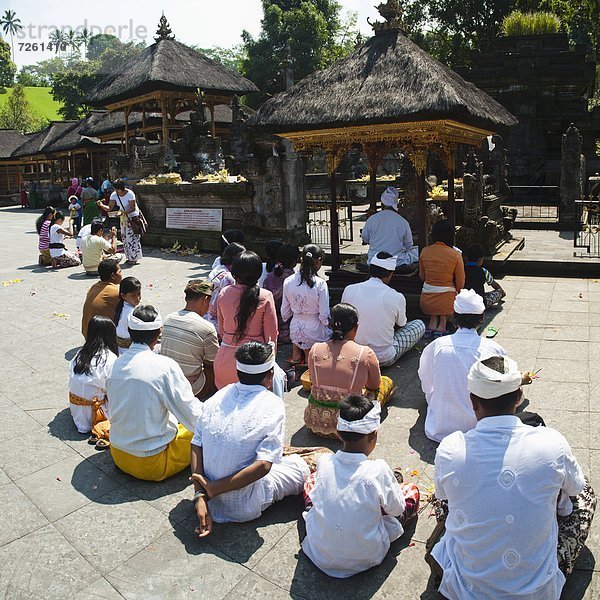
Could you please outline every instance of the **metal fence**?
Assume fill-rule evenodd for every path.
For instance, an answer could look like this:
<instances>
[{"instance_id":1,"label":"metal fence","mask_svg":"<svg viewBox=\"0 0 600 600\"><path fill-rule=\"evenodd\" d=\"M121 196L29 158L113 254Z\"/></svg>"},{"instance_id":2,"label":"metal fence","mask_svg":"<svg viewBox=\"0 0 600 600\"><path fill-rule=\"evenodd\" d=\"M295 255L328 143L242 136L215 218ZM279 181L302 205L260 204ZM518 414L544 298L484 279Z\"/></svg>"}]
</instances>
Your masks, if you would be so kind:
<instances>
[{"instance_id":1,"label":"metal fence","mask_svg":"<svg viewBox=\"0 0 600 600\"><path fill-rule=\"evenodd\" d=\"M598 198L587 198L583 200L575 203L576 209L576 228L574 236L574 247L585 250L590 257L600 258L600 203Z\"/></svg>"},{"instance_id":2,"label":"metal fence","mask_svg":"<svg viewBox=\"0 0 600 600\"><path fill-rule=\"evenodd\" d=\"M310 235L312 242L326 248L331 247L331 199L328 192L319 193L312 192L306 197L307 215L307 233ZM343 197L337 199L337 211L338 217L340 242L346 241L350 242L354 241L352 202Z\"/></svg>"},{"instance_id":3,"label":"metal fence","mask_svg":"<svg viewBox=\"0 0 600 600\"><path fill-rule=\"evenodd\" d=\"M538 223L552 225L557 223L559 219L559 190L558 186L511 186L511 194L501 204L510 209L517 209L517 215L515 224Z\"/></svg>"}]
</instances>

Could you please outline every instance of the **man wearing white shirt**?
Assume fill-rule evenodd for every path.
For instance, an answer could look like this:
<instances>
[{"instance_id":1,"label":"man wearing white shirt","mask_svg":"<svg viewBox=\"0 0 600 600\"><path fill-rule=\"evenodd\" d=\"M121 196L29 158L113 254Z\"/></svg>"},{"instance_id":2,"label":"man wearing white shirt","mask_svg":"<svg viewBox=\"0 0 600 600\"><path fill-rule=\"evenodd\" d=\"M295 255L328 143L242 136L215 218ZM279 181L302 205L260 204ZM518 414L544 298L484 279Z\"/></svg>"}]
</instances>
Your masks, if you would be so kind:
<instances>
[{"instance_id":1,"label":"man wearing white shirt","mask_svg":"<svg viewBox=\"0 0 600 600\"><path fill-rule=\"evenodd\" d=\"M198 421L192 442L191 463L195 492L194 499L199 523L196 533L201 537L211 534L213 522L244 522L258 518L267 507L286 496L300 493L310 472L307 463L297 455L283 456L285 413L283 401L269 390L272 386L275 359L273 347L268 344L252 341L241 345L236 352L236 363L239 382L224 387L204 403L202 416Z\"/></svg>"},{"instance_id":2,"label":"man wearing white shirt","mask_svg":"<svg viewBox=\"0 0 600 600\"><path fill-rule=\"evenodd\" d=\"M412 232L408 221L397 212L399 194L395 187L388 187L381 196L382 210L374 214L368 218L361 233L363 244L369 244L368 263L380 252L386 252L396 258L396 267L403 271L410 270L410 266L418 262L418 249L414 246Z\"/></svg>"},{"instance_id":3,"label":"man wearing white shirt","mask_svg":"<svg viewBox=\"0 0 600 600\"><path fill-rule=\"evenodd\" d=\"M439 442L447 435L456 431L466 432L475 427L477 421L475 416L467 387L467 375L472 365L485 353L506 354L505 350L498 344L492 340L480 337L477 330L483 321L485 307L483 299L474 290L462 290L456 297L454 304L454 318L458 328L454 334L436 339L426 347L421 355L418 373L428 406L425 424L425 434L429 439Z\"/></svg>"},{"instance_id":4,"label":"man wearing white shirt","mask_svg":"<svg viewBox=\"0 0 600 600\"><path fill-rule=\"evenodd\" d=\"M371 261L369 267L370 277L368 281L348 286L344 290L341 302L354 306L359 311L359 323L355 341L359 344L369 346L376 354L381 367L391 366L405 353L413 347L425 334L425 325L421 320L407 321L405 296L389 287L394 271L397 259L384 252L380 252Z\"/></svg>"},{"instance_id":5,"label":"man wearing white shirt","mask_svg":"<svg viewBox=\"0 0 600 600\"><path fill-rule=\"evenodd\" d=\"M153 306L137 306L129 318L129 332L132 342L131 347L116 360L108 376L106 388L111 408L111 451L115 464L122 470L139 479L161 481L179 472L189 465L192 434L202 410L202 404L194 395L190 384L177 363L172 359L153 352L162 331L162 321L158 312Z\"/></svg>"},{"instance_id":6,"label":"man wearing white shirt","mask_svg":"<svg viewBox=\"0 0 600 600\"><path fill-rule=\"evenodd\" d=\"M564 437L552 428L527 426L514 414L522 396L520 372L515 362L503 355L492 355L475 362L468 375L468 386L477 423L475 428L466 433L458 431L444 438L436 453L434 474L436 502L447 500L446 531L437 544L430 538L426 558L434 574L441 577L440 593L450 600L479 600L483 598L501 598L515 600L558 600L565 582L563 571L569 574L585 541L596 503L594 494Z\"/></svg>"}]
</instances>

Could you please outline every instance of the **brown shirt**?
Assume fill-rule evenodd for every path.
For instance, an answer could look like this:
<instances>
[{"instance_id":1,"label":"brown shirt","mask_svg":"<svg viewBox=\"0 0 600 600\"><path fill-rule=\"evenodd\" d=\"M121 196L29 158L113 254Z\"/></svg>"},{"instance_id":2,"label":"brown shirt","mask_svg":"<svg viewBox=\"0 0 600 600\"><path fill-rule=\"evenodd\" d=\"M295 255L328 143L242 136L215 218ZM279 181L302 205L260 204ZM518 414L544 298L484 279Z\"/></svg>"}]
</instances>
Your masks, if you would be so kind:
<instances>
[{"instance_id":1,"label":"brown shirt","mask_svg":"<svg viewBox=\"0 0 600 600\"><path fill-rule=\"evenodd\" d=\"M105 282L99 281L90 288L88 292L83 306L82 325L82 334L86 338L88 324L91 318L98 315L107 317L113 320L119 299L119 285L109 282Z\"/></svg>"}]
</instances>

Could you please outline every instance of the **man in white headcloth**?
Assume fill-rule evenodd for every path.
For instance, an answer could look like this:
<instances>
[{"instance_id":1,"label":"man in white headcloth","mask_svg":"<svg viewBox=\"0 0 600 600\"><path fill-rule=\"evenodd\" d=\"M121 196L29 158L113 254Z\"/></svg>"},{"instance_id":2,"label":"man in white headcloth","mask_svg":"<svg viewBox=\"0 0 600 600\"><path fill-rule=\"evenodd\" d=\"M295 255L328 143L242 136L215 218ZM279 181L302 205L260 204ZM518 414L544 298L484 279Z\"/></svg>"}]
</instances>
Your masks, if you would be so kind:
<instances>
[{"instance_id":1,"label":"man in white headcloth","mask_svg":"<svg viewBox=\"0 0 600 600\"><path fill-rule=\"evenodd\" d=\"M398 190L394 187L388 187L381 196L382 210L374 214L368 218L362 231L361 236L364 245L369 244L368 263L380 252L386 252L396 258L396 268L400 271L409 271L418 261L418 248L414 246L411 228L407 220L398 213Z\"/></svg>"},{"instance_id":2,"label":"man in white headcloth","mask_svg":"<svg viewBox=\"0 0 600 600\"><path fill-rule=\"evenodd\" d=\"M483 354L492 352L504 356L506 351L495 341L479 336L477 329L483 322L485 307L483 299L473 290L463 290L456 297L454 303L454 320L458 327L454 334L436 339L426 347L421 355L418 373L428 406L425 424L425 434L431 440L439 442L447 435L456 431L468 431L477 425L467 387L467 375L471 367Z\"/></svg>"},{"instance_id":3,"label":"man in white headcloth","mask_svg":"<svg viewBox=\"0 0 600 600\"><path fill-rule=\"evenodd\" d=\"M370 280L348 286L344 290L341 301L355 307L359 313L359 322L355 341L359 344L369 346L375 353L381 367L391 366L423 337L426 328L422 320L407 321L406 310L406 301L405 296L388 286L393 276L397 258L385 252L379 252L371 261L369 266Z\"/></svg>"},{"instance_id":4,"label":"man in white headcloth","mask_svg":"<svg viewBox=\"0 0 600 600\"><path fill-rule=\"evenodd\" d=\"M114 363L109 373L106 387L111 413L111 451L115 464L123 471L139 479L154 481L161 481L181 471L189 465L192 434L202 410L202 404L194 395L191 385L178 364L172 359L154 352L162 331L162 320L157 310L149 305L140 305L130 314L128 328L132 344Z\"/></svg>"},{"instance_id":5,"label":"man in white headcloth","mask_svg":"<svg viewBox=\"0 0 600 600\"><path fill-rule=\"evenodd\" d=\"M334 454L320 457L315 474L311 475L305 486L305 499L308 511L303 514L306 522L306 536L302 543L303 551L317 567L332 577L347 578L381 563L390 548L390 543L402 536L405 524L417 513L419 505L419 490L415 484L403 484L400 469L393 471L385 460L368 460L377 443L381 409L380 403L361 396L351 395L339 402L338 434L343 442L343 448Z\"/></svg>"},{"instance_id":6,"label":"man in white headcloth","mask_svg":"<svg viewBox=\"0 0 600 600\"><path fill-rule=\"evenodd\" d=\"M195 488L194 501L199 523L196 532L200 538L212 533L212 522L244 522L258 518L267 507L286 496L299 494L311 471L310 467L316 454L329 451L323 448L295 449L287 447L284 455L285 408L282 399L270 391L272 387L275 363L274 347L269 344L253 341L241 345L236 352L236 365L239 382L225 386L204 403L203 413L196 426L191 448L192 480Z\"/></svg>"},{"instance_id":7,"label":"man in white headcloth","mask_svg":"<svg viewBox=\"0 0 600 600\"><path fill-rule=\"evenodd\" d=\"M595 509L596 499L565 438L558 431L542 426L534 427L524 424L515 413L522 395L521 374L516 363L506 356L497 354L483 357L472 366L468 375L468 387L477 423L475 428L466 433L458 431L444 438L437 450L434 469L435 491L434 505L439 526L428 541L426 558L436 578L441 578L440 593L450 600L478 600L485 598L556 600L561 596L566 574L570 573L585 541Z\"/></svg>"}]
</instances>

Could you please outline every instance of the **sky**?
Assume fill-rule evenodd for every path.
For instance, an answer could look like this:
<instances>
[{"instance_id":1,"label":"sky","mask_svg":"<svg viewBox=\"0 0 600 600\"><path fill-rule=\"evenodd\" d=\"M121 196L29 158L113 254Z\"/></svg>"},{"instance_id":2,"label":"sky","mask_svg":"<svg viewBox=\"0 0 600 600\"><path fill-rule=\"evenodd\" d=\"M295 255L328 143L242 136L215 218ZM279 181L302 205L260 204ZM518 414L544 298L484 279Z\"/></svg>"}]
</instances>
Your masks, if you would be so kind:
<instances>
[{"instance_id":1,"label":"sky","mask_svg":"<svg viewBox=\"0 0 600 600\"><path fill-rule=\"evenodd\" d=\"M260 0L132 0L78 0L55 0L51 2L36 0L4 0L0 5L0 14L9 9L15 11L24 28L19 37L14 37L15 61L19 67L53 57L53 52L41 47L47 44L52 27L77 28L86 27L94 33L111 33L118 36L122 41L145 40L148 46L152 41L163 9L177 39L183 43L209 47L217 46L230 47L241 42L241 33L245 29L255 36L259 33L262 12ZM370 34L371 30L367 22L367 17L374 19L379 15L373 6L378 0L339 0L344 10L358 12L358 25L363 33ZM11 37L2 35L10 42Z\"/></svg>"}]
</instances>

